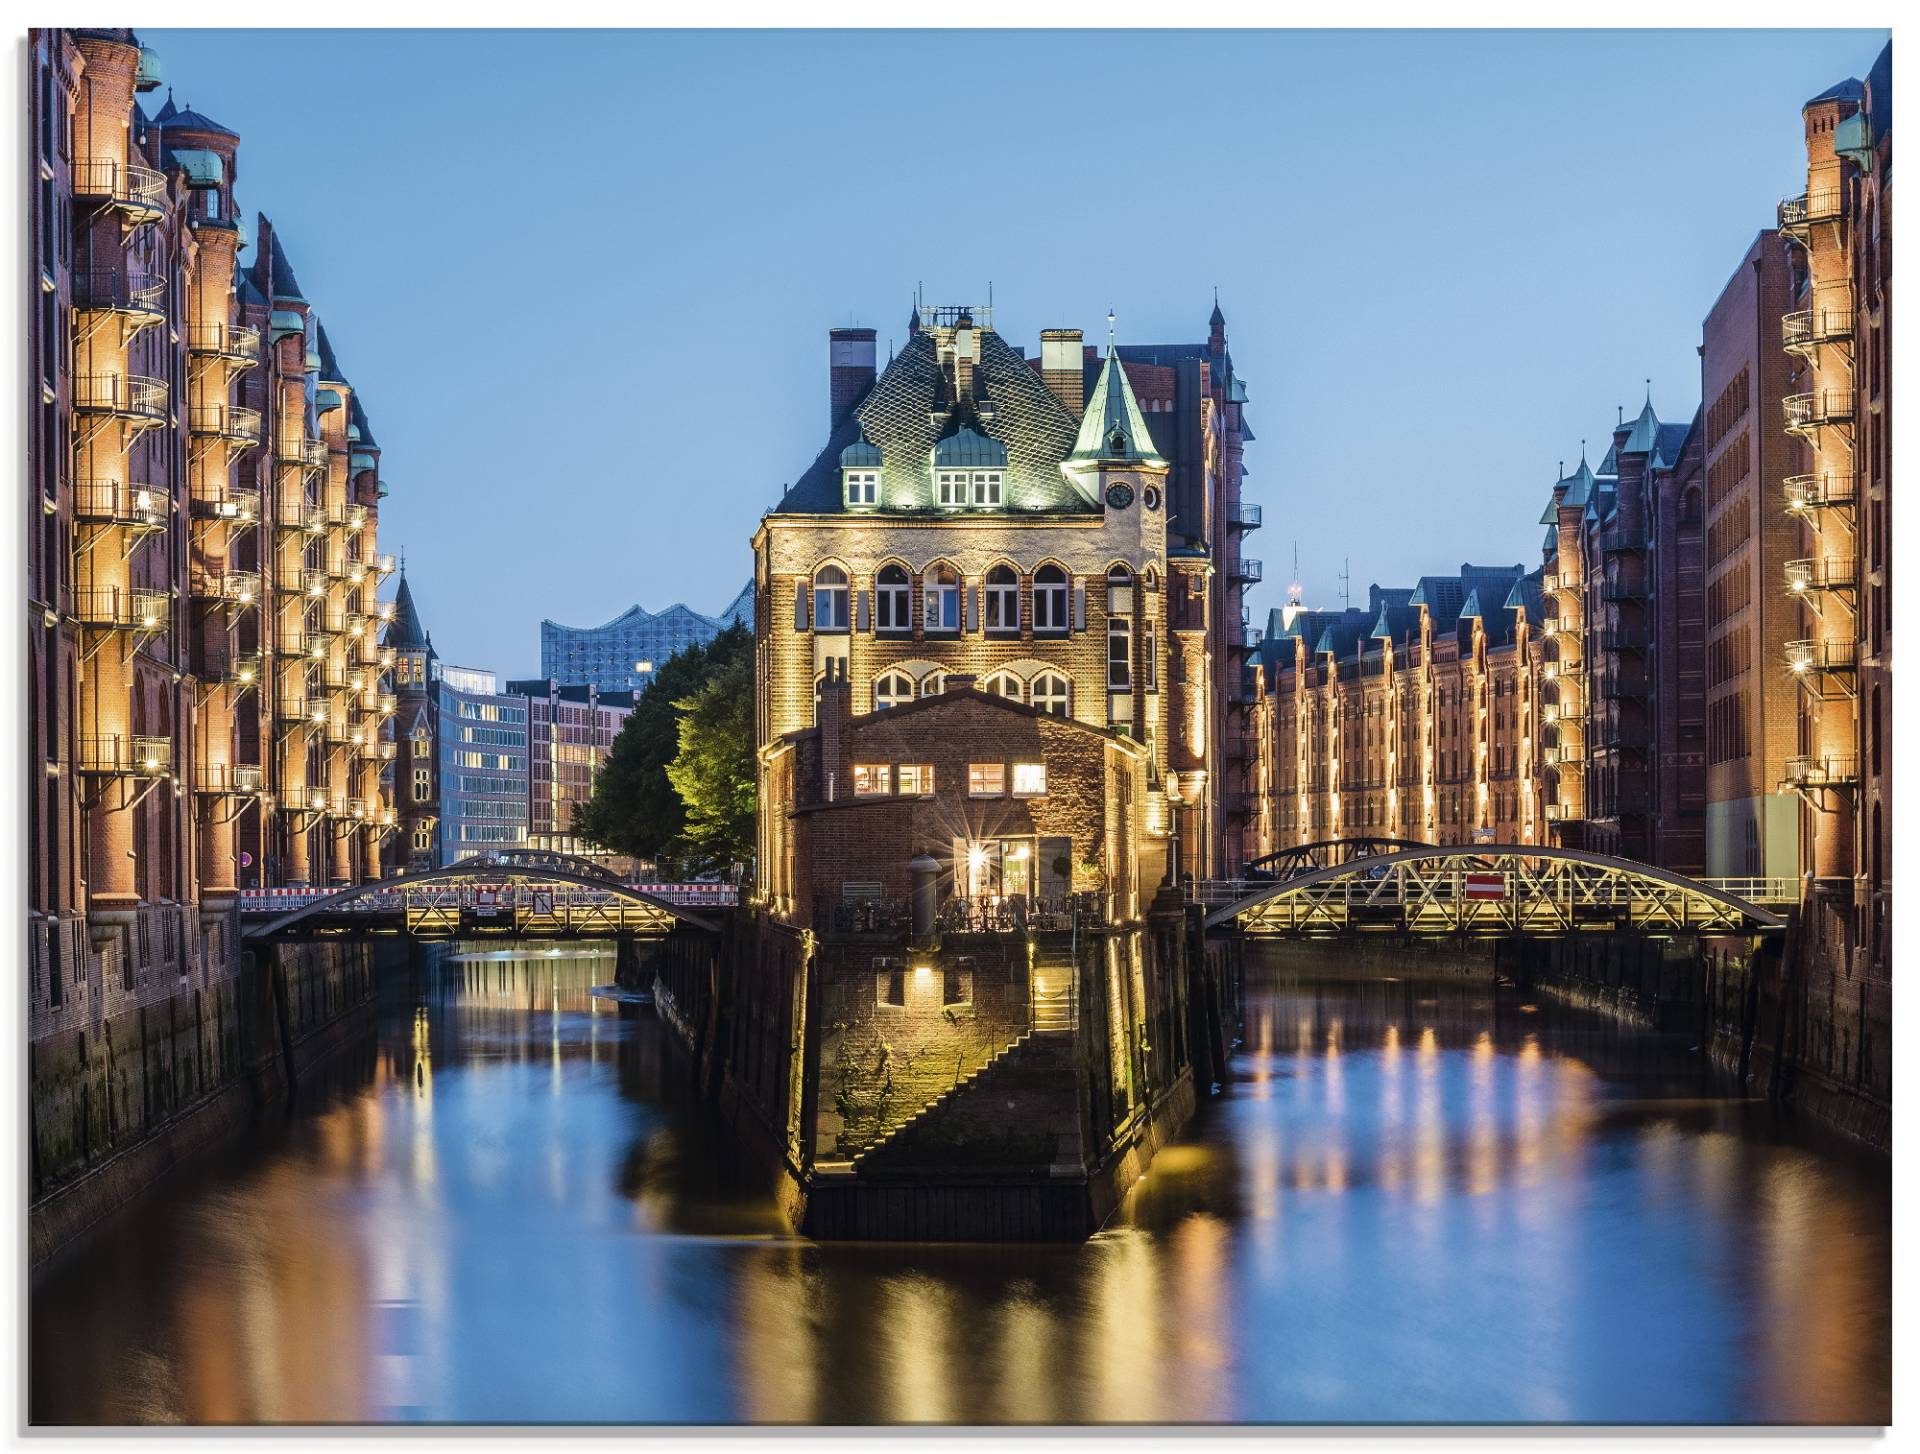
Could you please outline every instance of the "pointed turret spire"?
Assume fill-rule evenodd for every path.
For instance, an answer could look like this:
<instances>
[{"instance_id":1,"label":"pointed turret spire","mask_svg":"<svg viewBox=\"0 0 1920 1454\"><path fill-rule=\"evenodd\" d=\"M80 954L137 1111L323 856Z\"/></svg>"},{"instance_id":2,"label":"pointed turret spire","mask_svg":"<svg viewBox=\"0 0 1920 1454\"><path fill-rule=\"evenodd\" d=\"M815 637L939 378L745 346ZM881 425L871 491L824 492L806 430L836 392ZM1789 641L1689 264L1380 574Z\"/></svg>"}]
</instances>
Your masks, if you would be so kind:
<instances>
[{"instance_id":1,"label":"pointed turret spire","mask_svg":"<svg viewBox=\"0 0 1920 1454\"><path fill-rule=\"evenodd\" d=\"M1116 346L1110 341L1108 353L1084 414L1071 456L1071 460L1128 459L1159 465L1167 463L1154 442L1125 371L1118 358Z\"/></svg>"},{"instance_id":2,"label":"pointed turret spire","mask_svg":"<svg viewBox=\"0 0 1920 1454\"><path fill-rule=\"evenodd\" d=\"M430 638L424 627L402 564L395 602L394 614L386 629L384 645L401 650L423 650L432 653Z\"/></svg>"}]
</instances>

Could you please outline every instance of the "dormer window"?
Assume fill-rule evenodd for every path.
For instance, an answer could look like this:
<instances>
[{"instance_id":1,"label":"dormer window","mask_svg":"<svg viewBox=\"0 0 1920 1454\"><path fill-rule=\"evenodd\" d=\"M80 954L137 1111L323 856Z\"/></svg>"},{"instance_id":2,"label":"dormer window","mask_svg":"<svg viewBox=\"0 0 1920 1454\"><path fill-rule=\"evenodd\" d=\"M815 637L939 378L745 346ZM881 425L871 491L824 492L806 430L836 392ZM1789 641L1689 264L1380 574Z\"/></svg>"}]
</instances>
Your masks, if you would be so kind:
<instances>
[{"instance_id":1,"label":"dormer window","mask_svg":"<svg viewBox=\"0 0 1920 1454\"><path fill-rule=\"evenodd\" d=\"M843 478L843 496L847 507L870 508L878 504L879 481L883 463L881 451L863 435L841 451L840 462Z\"/></svg>"},{"instance_id":2,"label":"dormer window","mask_svg":"<svg viewBox=\"0 0 1920 1454\"><path fill-rule=\"evenodd\" d=\"M971 426L964 426L935 446L932 461L938 505L947 508L998 508L1002 505L1004 478L1009 461L1005 445L979 432Z\"/></svg>"},{"instance_id":3,"label":"dormer window","mask_svg":"<svg viewBox=\"0 0 1920 1454\"><path fill-rule=\"evenodd\" d=\"M937 478L939 504L945 507L957 507L967 505L969 497L969 473L965 471L940 471Z\"/></svg>"},{"instance_id":4,"label":"dormer window","mask_svg":"<svg viewBox=\"0 0 1920 1454\"><path fill-rule=\"evenodd\" d=\"M972 502L975 506L996 507L1002 503L1002 491L1003 473L997 470L972 472Z\"/></svg>"},{"instance_id":5,"label":"dormer window","mask_svg":"<svg viewBox=\"0 0 1920 1454\"><path fill-rule=\"evenodd\" d=\"M845 477L846 503L850 506L875 506L877 502L879 472L874 470L848 470L843 473Z\"/></svg>"}]
</instances>

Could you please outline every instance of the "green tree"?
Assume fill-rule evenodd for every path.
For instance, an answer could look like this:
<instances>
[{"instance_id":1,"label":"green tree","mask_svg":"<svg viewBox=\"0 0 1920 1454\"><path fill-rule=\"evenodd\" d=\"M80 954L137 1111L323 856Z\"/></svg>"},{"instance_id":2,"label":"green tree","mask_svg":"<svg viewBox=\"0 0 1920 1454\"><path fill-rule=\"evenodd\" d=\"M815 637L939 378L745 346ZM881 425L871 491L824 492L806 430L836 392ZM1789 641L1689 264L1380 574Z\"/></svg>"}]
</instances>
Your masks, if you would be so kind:
<instances>
[{"instance_id":1,"label":"green tree","mask_svg":"<svg viewBox=\"0 0 1920 1454\"><path fill-rule=\"evenodd\" d=\"M574 833L608 850L644 859L659 859L681 850L686 810L666 771L679 750L680 701L692 699L709 678L737 659L752 662L752 635L744 626L729 627L707 643L685 648L659 665L611 747L607 761L596 780L591 801L575 809Z\"/></svg>"},{"instance_id":2,"label":"green tree","mask_svg":"<svg viewBox=\"0 0 1920 1454\"><path fill-rule=\"evenodd\" d=\"M673 704L682 713L678 727L678 752L666 771L685 812L681 841L688 852L716 865L746 860L755 848L754 679L752 659L738 656L712 676L692 695Z\"/></svg>"}]
</instances>

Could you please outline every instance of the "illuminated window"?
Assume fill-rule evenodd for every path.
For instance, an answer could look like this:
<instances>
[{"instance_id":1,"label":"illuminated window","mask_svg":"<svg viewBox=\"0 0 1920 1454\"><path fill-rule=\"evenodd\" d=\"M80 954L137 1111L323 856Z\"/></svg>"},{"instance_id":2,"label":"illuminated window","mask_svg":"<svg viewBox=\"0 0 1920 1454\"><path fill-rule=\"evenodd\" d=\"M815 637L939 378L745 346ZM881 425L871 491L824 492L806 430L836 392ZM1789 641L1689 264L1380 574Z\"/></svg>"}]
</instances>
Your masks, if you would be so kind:
<instances>
[{"instance_id":1,"label":"illuminated window","mask_svg":"<svg viewBox=\"0 0 1920 1454\"><path fill-rule=\"evenodd\" d=\"M1068 581L1066 573L1058 566L1048 565L1040 568L1034 575L1034 628L1036 632L1065 633L1069 627L1068 604Z\"/></svg>"},{"instance_id":2,"label":"illuminated window","mask_svg":"<svg viewBox=\"0 0 1920 1454\"><path fill-rule=\"evenodd\" d=\"M935 565L927 573L924 584L925 598L925 626L928 631L954 632L960 630L960 583L956 572L948 565Z\"/></svg>"},{"instance_id":3,"label":"illuminated window","mask_svg":"<svg viewBox=\"0 0 1920 1454\"><path fill-rule=\"evenodd\" d=\"M874 710L888 709L910 701L914 698L915 690L913 680L902 672L888 672L876 680L874 688Z\"/></svg>"},{"instance_id":4,"label":"illuminated window","mask_svg":"<svg viewBox=\"0 0 1920 1454\"><path fill-rule=\"evenodd\" d=\"M928 795L934 793L934 767L930 764L900 764L898 768L898 791L900 795Z\"/></svg>"},{"instance_id":5,"label":"illuminated window","mask_svg":"<svg viewBox=\"0 0 1920 1454\"><path fill-rule=\"evenodd\" d=\"M846 471L846 503L851 506L870 506L877 503L878 471Z\"/></svg>"},{"instance_id":6,"label":"illuminated window","mask_svg":"<svg viewBox=\"0 0 1920 1454\"><path fill-rule=\"evenodd\" d=\"M431 768L426 766L416 766L413 771L413 781L412 786L413 802L426 802L431 800L432 792L432 779Z\"/></svg>"},{"instance_id":7,"label":"illuminated window","mask_svg":"<svg viewBox=\"0 0 1920 1454\"><path fill-rule=\"evenodd\" d=\"M1037 798L1047 790L1047 765L1043 762L1016 762L1013 766L1013 795L1017 798Z\"/></svg>"},{"instance_id":8,"label":"illuminated window","mask_svg":"<svg viewBox=\"0 0 1920 1454\"><path fill-rule=\"evenodd\" d=\"M1143 642L1143 667L1144 689L1148 692L1157 692L1159 688L1157 670L1156 627L1153 621L1142 622Z\"/></svg>"},{"instance_id":9,"label":"illuminated window","mask_svg":"<svg viewBox=\"0 0 1920 1454\"><path fill-rule=\"evenodd\" d=\"M939 503L944 506L961 506L967 504L969 480L965 471L940 471L937 478Z\"/></svg>"},{"instance_id":10,"label":"illuminated window","mask_svg":"<svg viewBox=\"0 0 1920 1454\"><path fill-rule=\"evenodd\" d=\"M1019 592L1018 578L1010 567L1003 565L990 569L985 581L985 625L989 632L1018 632L1020 625Z\"/></svg>"},{"instance_id":11,"label":"illuminated window","mask_svg":"<svg viewBox=\"0 0 1920 1454\"><path fill-rule=\"evenodd\" d=\"M413 849L418 852L431 852L433 845L433 819L423 819L416 824L413 831L412 840Z\"/></svg>"},{"instance_id":12,"label":"illuminated window","mask_svg":"<svg viewBox=\"0 0 1920 1454\"><path fill-rule=\"evenodd\" d=\"M945 673L936 670L928 673L919 680L919 695L924 698L943 694L945 690Z\"/></svg>"},{"instance_id":13,"label":"illuminated window","mask_svg":"<svg viewBox=\"0 0 1920 1454\"><path fill-rule=\"evenodd\" d=\"M1131 634L1129 617L1113 616L1108 621L1108 687L1114 691L1125 691L1131 688Z\"/></svg>"},{"instance_id":14,"label":"illuminated window","mask_svg":"<svg viewBox=\"0 0 1920 1454\"><path fill-rule=\"evenodd\" d=\"M997 506L1002 503L1003 472L996 471L975 471L972 475L972 503L977 506Z\"/></svg>"},{"instance_id":15,"label":"illuminated window","mask_svg":"<svg viewBox=\"0 0 1920 1454\"><path fill-rule=\"evenodd\" d=\"M1022 684L1019 678L1008 672L998 672L989 677L984 686L988 693L1006 698L1017 702L1023 700L1024 694Z\"/></svg>"},{"instance_id":16,"label":"illuminated window","mask_svg":"<svg viewBox=\"0 0 1920 1454\"><path fill-rule=\"evenodd\" d=\"M889 565L882 568L878 574L875 590L875 628L883 632L905 632L911 630L910 602L910 582L907 572L898 565Z\"/></svg>"},{"instance_id":17,"label":"illuminated window","mask_svg":"<svg viewBox=\"0 0 1920 1454\"><path fill-rule=\"evenodd\" d=\"M856 798L888 795L891 790L891 767L885 764L856 764L853 769L854 775L854 790Z\"/></svg>"},{"instance_id":18,"label":"illuminated window","mask_svg":"<svg viewBox=\"0 0 1920 1454\"><path fill-rule=\"evenodd\" d=\"M819 631L846 631L848 627L848 581L845 572L836 566L825 566L818 570L814 579L814 628Z\"/></svg>"},{"instance_id":19,"label":"illuminated window","mask_svg":"<svg viewBox=\"0 0 1920 1454\"><path fill-rule=\"evenodd\" d=\"M1032 683L1031 704L1035 709L1048 714L1063 717L1070 715L1071 707L1070 684L1066 678L1054 672L1045 672L1036 677Z\"/></svg>"},{"instance_id":20,"label":"illuminated window","mask_svg":"<svg viewBox=\"0 0 1920 1454\"><path fill-rule=\"evenodd\" d=\"M1003 797L1005 790L1005 769L1002 763L974 763L969 765L969 797Z\"/></svg>"}]
</instances>

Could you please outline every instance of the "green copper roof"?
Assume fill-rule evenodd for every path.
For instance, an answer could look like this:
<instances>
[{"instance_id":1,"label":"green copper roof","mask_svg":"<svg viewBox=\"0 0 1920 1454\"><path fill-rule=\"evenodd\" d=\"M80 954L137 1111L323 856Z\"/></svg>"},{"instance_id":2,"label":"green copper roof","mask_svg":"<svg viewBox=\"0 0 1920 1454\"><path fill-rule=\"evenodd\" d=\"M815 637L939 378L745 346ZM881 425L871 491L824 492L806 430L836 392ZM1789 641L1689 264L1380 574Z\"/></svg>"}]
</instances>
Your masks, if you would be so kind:
<instances>
[{"instance_id":1,"label":"green copper roof","mask_svg":"<svg viewBox=\"0 0 1920 1454\"><path fill-rule=\"evenodd\" d=\"M305 372L317 373L322 367L322 359L316 350L310 348L306 351L305 362Z\"/></svg>"},{"instance_id":2,"label":"green copper roof","mask_svg":"<svg viewBox=\"0 0 1920 1454\"><path fill-rule=\"evenodd\" d=\"M350 456L350 472L355 474L377 468L377 460L374 455L360 452L353 452Z\"/></svg>"},{"instance_id":3,"label":"green copper roof","mask_svg":"<svg viewBox=\"0 0 1920 1454\"><path fill-rule=\"evenodd\" d=\"M1004 444L979 433L969 426L964 426L953 435L939 441L934 447L933 462L936 467L963 467L1006 468L1008 461L1008 452ZM843 451L843 465L847 451Z\"/></svg>"},{"instance_id":4,"label":"green copper roof","mask_svg":"<svg viewBox=\"0 0 1920 1454\"><path fill-rule=\"evenodd\" d=\"M1617 448L1620 454L1650 454L1657 444L1659 421L1652 409L1649 397L1624 443Z\"/></svg>"},{"instance_id":5,"label":"green copper roof","mask_svg":"<svg viewBox=\"0 0 1920 1454\"><path fill-rule=\"evenodd\" d=\"M273 310L270 316L269 331L273 341L296 334L305 335L305 322L300 314L291 310Z\"/></svg>"},{"instance_id":6,"label":"green copper roof","mask_svg":"<svg viewBox=\"0 0 1920 1454\"><path fill-rule=\"evenodd\" d=\"M172 154L174 160L186 174L189 184L193 186L218 186L224 181L224 163L218 154L204 149L175 149Z\"/></svg>"},{"instance_id":7,"label":"green copper roof","mask_svg":"<svg viewBox=\"0 0 1920 1454\"><path fill-rule=\"evenodd\" d=\"M141 46L136 77L136 90L146 92L157 88L164 80L163 68L158 53L149 47Z\"/></svg>"},{"instance_id":8,"label":"green copper roof","mask_svg":"<svg viewBox=\"0 0 1920 1454\"><path fill-rule=\"evenodd\" d=\"M1560 505L1568 507L1580 507L1589 504L1594 488L1595 477L1583 454L1579 465L1574 473L1562 479L1558 484L1567 487L1559 500Z\"/></svg>"},{"instance_id":9,"label":"green copper roof","mask_svg":"<svg viewBox=\"0 0 1920 1454\"><path fill-rule=\"evenodd\" d=\"M1543 543L1543 551L1552 551L1558 548L1557 527L1550 526L1547 530Z\"/></svg>"},{"instance_id":10,"label":"green copper roof","mask_svg":"<svg viewBox=\"0 0 1920 1454\"><path fill-rule=\"evenodd\" d=\"M1477 588L1469 592L1461 608L1459 615L1463 618L1481 618L1483 614Z\"/></svg>"},{"instance_id":11,"label":"green copper roof","mask_svg":"<svg viewBox=\"0 0 1920 1454\"><path fill-rule=\"evenodd\" d=\"M315 403L316 411L322 413L343 407L344 399L336 389L322 388L316 391Z\"/></svg>"},{"instance_id":12,"label":"green copper roof","mask_svg":"<svg viewBox=\"0 0 1920 1454\"><path fill-rule=\"evenodd\" d=\"M878 447L863 435L841 451L841 468L878 470L882 465L882 454Z\"/></svg>"},{"instance_id":13,"label":"green copper roof","mask_svg":"<svg viewBox=\"0 0 1920 1454\"><path fill-rule=\"evenodd\" d=\"M353 424L349 424L345 432L346 438L351 442L358 442L361 438L361 433L357 425Z\"/></svg>"},{"instance_id":14,"label":"green copper roof","mask_svg":"<svg viewBox=\"0 0 1920 1454\"><path fill-rule=\"evenodd\" d=\"M1122 366L1111 347L1082 420L1070 460L1130 459L1159 466L1167 463L1158 452Z\"/></svg>"}]
</instances>

